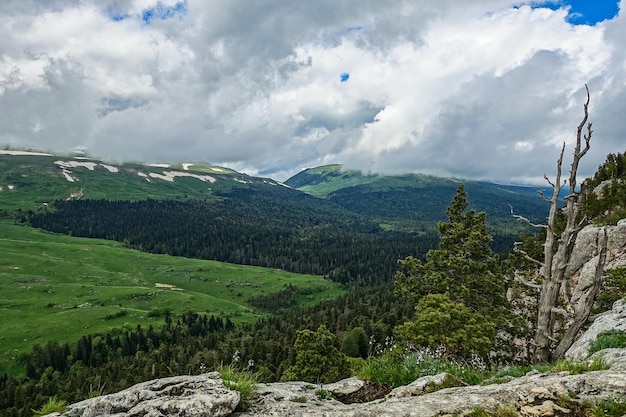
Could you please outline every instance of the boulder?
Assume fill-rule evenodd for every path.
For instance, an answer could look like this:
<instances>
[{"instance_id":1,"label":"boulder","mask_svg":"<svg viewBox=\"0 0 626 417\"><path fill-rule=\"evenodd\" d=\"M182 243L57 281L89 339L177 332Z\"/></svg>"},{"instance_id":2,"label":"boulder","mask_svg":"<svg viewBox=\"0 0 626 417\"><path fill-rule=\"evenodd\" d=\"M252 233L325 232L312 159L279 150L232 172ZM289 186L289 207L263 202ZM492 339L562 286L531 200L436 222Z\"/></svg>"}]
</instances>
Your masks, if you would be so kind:
<instances>
[{"instance_id":1,"label":"boulder","mask_svg":"<svg viewBox=\"0 0 626 417\"><path fill-rule=\"evenodd\" d=\"M572 296L572 301L578 300L583 292L587 291L593 281L598 258L597 253L597 243L598 235L602 228L597 226L589 225L582 229L578 234L572 255L566 271L566 276L572 276L572 282L568 284L573 287ZM619 220L616 226L607 226L607 253L605 265L605 270L622 267L626 266L626 219Z\"/></svg>"},{"instance_id":2,"label":"boulder","mask_svg":"<svg viewBox=\"0 0 626 417\"><path fill-rule=\"evenodd\" d=\"M224 386L217 372L194 376L179 376L154 380L138 384L118 393L93 398L69 406L63 417L85 417L106 416L127 417L154 417L169 416L190 417L195 416L200 417L227 416L232 414L239 402L239 393L228 389Z\"/></svg>"}]
</instances>

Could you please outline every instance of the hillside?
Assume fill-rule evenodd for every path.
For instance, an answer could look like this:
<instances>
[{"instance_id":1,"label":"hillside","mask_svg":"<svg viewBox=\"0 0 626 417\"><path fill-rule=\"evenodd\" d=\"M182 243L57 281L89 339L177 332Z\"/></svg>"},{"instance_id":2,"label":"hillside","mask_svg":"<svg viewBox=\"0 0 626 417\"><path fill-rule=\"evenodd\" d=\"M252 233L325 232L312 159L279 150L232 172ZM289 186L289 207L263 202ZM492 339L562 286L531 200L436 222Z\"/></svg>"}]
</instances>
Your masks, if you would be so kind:
<instances>
[{"instance_id":1,"label":"hillside","mask_svg":"<svg viewBox=\"0 0 626 417\"><path fill-rule=\"evenodd\" d=\"M96 159L84 157L72 157L33 152L0 150L0 210L36 210L54 200L79 199L135 200L156 199L172 199L189 198L215 200L215 193L242 188L253 189L279 185L277 181L253 177L222 167L212 165L195 163L155 164L126 163L117 165Z\"/></svg>"},{"instance_id":2,"label":"hillside","mask_svg":"<svg viewBox=\"0 0 626 417\"><path fill-rule=\"evenodd\" d=\"M516 233L525 229L511 217L509 204L513 206L516 212L538 221L545 219L549 206L539 198L536 187L514 186L449 178L443 178L419 174L411 174L391 176L368 175L352 170L343 170L341 165L329 165L305 170L288 179L285 184L304 192L330 201L350 211L376 219L378 223L393 229L430 229L436 222L445 219L445 210L459 185L464 182L472 208L478 211L485 211L492 231L496 233Z\"/></svg>"},{"instance_id":3,"label":"hillside","mask_svg":"<svg viewBox=\"0 0 626 417\"><path fill-rule=\"evenodd\" d=\"M257 298L279 293L288 286L294 287L293 298L282 307L292 308L312 305L335 297L344 292L339 286L319 276L296 274L279 270L176 257L149 254L127 249L117 242L61 236L26 227L0 222L0 341L0 375L16 368L16 357L21 353L28 352L35 343L44 344L49 340L64 342L77 341L82 335L100 333L128 325L161 326L166 310L176 316L188 311L232 319L236 324L249 323L267 315L266 310L258 307Z\"/></svg>"}]
</instances>

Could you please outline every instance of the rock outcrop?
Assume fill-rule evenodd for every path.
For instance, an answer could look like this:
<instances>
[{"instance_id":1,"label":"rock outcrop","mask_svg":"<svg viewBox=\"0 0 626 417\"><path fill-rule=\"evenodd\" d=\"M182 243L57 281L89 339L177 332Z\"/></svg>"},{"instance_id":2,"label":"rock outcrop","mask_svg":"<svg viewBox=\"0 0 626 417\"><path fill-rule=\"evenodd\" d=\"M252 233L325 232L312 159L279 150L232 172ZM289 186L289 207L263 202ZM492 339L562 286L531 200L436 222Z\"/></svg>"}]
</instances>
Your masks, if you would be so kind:
<instances>
[{"instance_id":1,"label":"rock outcrop","mask_svg":"<svg viewBox=\"0 0 626 417\"><path fill-rule=\"evenodd\" d=\"M573 287L571 301L576 302L589 288L593 281L598 258L597 251L597 240L601 227L591 225L585 227L579 232L571 258L566 271L566 276L571 276L572 280L568 283ZM619 220L616 226L607 226L607 252L606 261L604 269L607 270L626 266L626 219Z\"/></svg>"},{"instance_id":2,"label":"rock outcrop","mask_svg":"<svg viewBox=\"0 0 626 417\"><path fill-rule=\"evenodd\" d=\"M604 352L611 369L574 375L565 372L541 374L535 371L506 383L481 386L469 386L446 388L428 394L424 387L446 380L446 374L438 375L395 390L384 398L366 403L344 404L330 397L327 393L346 395L362 389L364 384L354 378L321 387L302 382L259 384L257 396L249 410L242 412L235 411L240 396L237 392L226 389L216 373L162 379L139 384L119 393L87 400L70 406L64 417L114 416L118 417L203 416L219 416L258 417L264 416L301 417L349 416L353 417L380 416L414 416L425 417L451 415L467 415L477 407L493 412L505 406L516 411L520 416L557 416L573 415L562 399L567 398L574 402L592 401L608 397L626 399L626 349L611 349Z\"/></svg>"},{"instance_id":3,"label":"rock outcrop","mask_svg":"<svg viewBox=\"0 0 626 417\"><path fill-rule=\"evenodd\" d=\"M612 309L598 316L589 328L570 348L566 353L564 357L571 359L578 360L586 358L590 345L600 333L612 330L622 331L626 332L626 300L621 299L615 302Z\"/></svg>"},{"instance_id":4,"label":"rock outcrop","mask_svg":"<svg viewBox=\"0 0 626 417\"><path fill-rule=\"evenodd\" d=\"M231 415L238 404L240 399L239 392L227 389L222 382L217 371L197 376L182 376L159 379L138 384L117 393L90 399L71 405L63 415L68 417L123 416L149 417L168 416L189 417L193 416L202 417L217 417Z\"/></svg>"}]
</instances>

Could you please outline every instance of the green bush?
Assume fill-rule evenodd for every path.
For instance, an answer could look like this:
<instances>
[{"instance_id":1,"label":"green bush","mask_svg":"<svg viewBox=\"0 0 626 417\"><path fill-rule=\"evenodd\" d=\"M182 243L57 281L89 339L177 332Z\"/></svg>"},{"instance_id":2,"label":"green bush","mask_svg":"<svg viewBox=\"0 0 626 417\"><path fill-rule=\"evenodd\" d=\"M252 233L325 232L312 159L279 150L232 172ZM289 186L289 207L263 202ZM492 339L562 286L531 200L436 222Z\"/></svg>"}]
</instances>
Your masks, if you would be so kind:
<instances>
[{"instance_id":1,"label":"green bush","mask_svg":"<svg viewBox=\"0 0 626 417\"><path fill-rule=\"evenodd\" d=\"M477 313L473 313L470 309L462 304L454 302L446 295L438 294L431 294L422 298L415 307L415 319L395 328L395 332L403 339L414 345L423 347L434 346L445 346L446 353L454 357L471 358L474 354L486 359L495 343L496 332L494 323L487 318Z\"/></svg>"},{"instance_id":2,"label":"green bush","mask_svg":"<svg viewBox=\"0 0 626 417\"><path fill-rule=\"evenodd\" d=\"M328 330L322 325L315 332L308 330L297 331L296 340L294 346L296 353L296 357L295 364L287 369L282 379L287 381L292 380L300 380L313 383L328 383L336 381L349 375L349 364L344 354L339 351L335 345L336 339L335 335Z\"/></svg>"},{"instance_id":3,"label":"green bush","mask_svg":"<svg viewBox=\"0 0 626 417\"><path fill-rule=\"evenodd\" d=\"M611 348L622 348L626 347L626 333L620 331L614 330L610 330L598 334L596 338L591 344L589 348L589 355L604 349Z\"/></svg>"}]
</instances>

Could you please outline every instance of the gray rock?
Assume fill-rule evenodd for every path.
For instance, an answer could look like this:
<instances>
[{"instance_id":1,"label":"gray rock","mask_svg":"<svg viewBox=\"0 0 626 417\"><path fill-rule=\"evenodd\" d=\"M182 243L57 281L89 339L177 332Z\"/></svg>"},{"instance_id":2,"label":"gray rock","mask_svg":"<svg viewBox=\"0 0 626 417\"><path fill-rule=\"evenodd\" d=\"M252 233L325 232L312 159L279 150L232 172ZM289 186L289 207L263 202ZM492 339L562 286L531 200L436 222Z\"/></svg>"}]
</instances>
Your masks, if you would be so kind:
<instances>
[{"instance_id":1,"label":"gray rock","mask_svg":"<svg viewBox=\"0 0 626 417\"><path fill-rule=\"evenodd\" d=\"M456 379L448 373L444 372L436 375L422 377L405 386L399 387L392 390L387 396L387 398L399 398L422 395L427 391L429 387L435 387L443 385L447 381Z\"/></svg>"},{"instance_id":2,"label":"gray rock","mask_svg":"<svg viewBox=\"0 0 626 417\"><path fill-rule=\"evenodd\" d=\"M226 389L216 373L160 379L136 385L122 392L88 400L70 406L68 411L62 416L114 416L118 417L213 416L259 417L264 416L297 417L318 417L345 416L349 417L406 416L432 417L446 415L466 415L477 406L490 413L505 405L514 409L522 415L546 415L556 412L568 415L558 400L563 397L575 398L582 401L609 397L622 398L626 397L626 349L613 349L603 352L612 369L573 375L564 372L548 374L530 373L523 377L501 384L447 388L431 393L423 393L427 384L446 380L446 373L418 380L403 390L397 389L394 394L383 399L360 404L343 404L331 398L324 399L315 394L319 387L303 382L258 384L258 394L248 412L233 412L240 398L236 392ZM357 388L359 381L352 378L322 387L328 391L347 392Z\"/></svg>"},{"instance_id":3,"label":"gray rock","mask_svg":"<svg viewBox=\"0 0 626 417\"><path fill-rule=\"evenodd\" d=\"M555 406L560 397L571 397L575 395L583 401L612 396L622 399L626 393L626 374L622 369L615 370L599 371L576 375L570 375L566 373L546 374L533 374L502 384L448 388L433 393L408 397L390 397L368 403L344 405L333 400L300 402L286 401L256 404L249 412L236 414L240 417L282 416L287 417L317 417L340 416L360 417L387 416L415 416L426 417L446 415L466 415L476 406L492 412L505 405L530 413L548 409L556 410ZM626 364L626 351L617 363Z\"/></svg>"},{"instance_id":4,"label":"gray rock","mask_svg":"<svg viewBox=\"0 0 626 417\"><path fill-rule=\"evenodd\" d=\"M596 258L596 245L598 234L601 227L590 225L584 228L579 232L569 264L566 271L566 276L573 276L575 281L578 281L577 277L583 270L587 262L593 264L586 267L588 273L593 273L597 260L593 263L594 258ZM619 220L616 226L607 226L607 233L608 237L607 246L607 253L605 269L611 269L626 266L626 219ZM584 282L580 290L584 290L585 286ZM583 277L583 282L587 279Z\"/></svg>"},{"instance_id":5,"label":"gray rock","mask_svg":"<svg viewBox=\"0 0 626 417\"><path fill-rule=\"evenodd\" d=\"M234 411L239 402L239 393L225 388L217 372L195 376L181 376L161 379L140 383L120 392L83 401L69 406L68 411L61 415L67 417L86 417L105 416L128 417L159 417L163 416L196 417L228 416Z\"/></svg>"},{"instance_id":6,"label":"gray rock","mask_svg":"<svg viewBox=\"0 0 626 417\"><path fill-rule=\"evenodd\" d=\"M341 381L330 384L324 385L323 389L327 390L338 396L346 396L357 392L362 389L364 385L364 381L360 380L356 377L352 377Z\"/></svg>"},{"instance_id":7,"label":"gray rock","mask_svg":"<svg viewBox=\"0 0 626 417\"><path fill-rule=\"evenodd\" d=\"M606 312L597 317L589 328L570 348L566 353L564 357L571 359L585 359L588 355L588 350L592 342L596 339L598 334L610 330L626 331L626 300L618 300L613 305L612 310Z\"/></svg>"}]
</instances>

